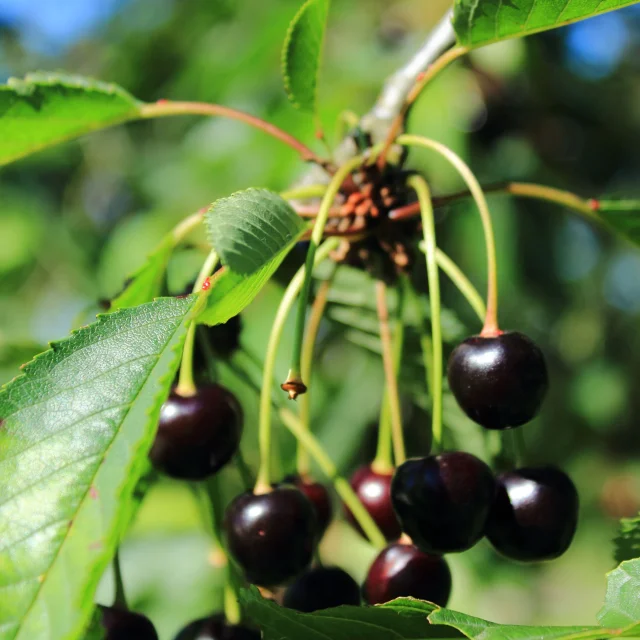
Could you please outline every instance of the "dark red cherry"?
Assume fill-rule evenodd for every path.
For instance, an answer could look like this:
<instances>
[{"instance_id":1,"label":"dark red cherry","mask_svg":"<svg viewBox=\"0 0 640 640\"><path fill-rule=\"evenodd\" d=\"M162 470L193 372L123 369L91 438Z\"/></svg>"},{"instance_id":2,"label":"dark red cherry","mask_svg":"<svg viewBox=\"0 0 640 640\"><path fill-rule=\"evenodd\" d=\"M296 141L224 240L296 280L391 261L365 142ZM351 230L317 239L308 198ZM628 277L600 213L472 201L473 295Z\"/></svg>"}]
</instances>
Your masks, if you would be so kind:
<instances>
[{"instance_id":1,"label":"dark red cherry","mask_svg":"<svg viewBox=\"0 0 640 640\"><path fill-rule=\"evenodd\" d=\"M319 536L322 536L329 524L332 518L333 512L332 500L327 487L323 484L299 476L294 474L286 477L283 482L292 484L304 493L314 507L316 518Z\"/></svg>"},{"instance_id":2,"label":"dark red cherry","mask_svg":"<svg viewBox=\"0 0 640 640\"><path fill-rule=\"evenodd\" d=\"M392 473L381 473L374 471L370 465L366 465L357 469L350 480L351 486L372 518L388 541L397 539L401 533L401 529L392 505L390 489L391 487ZM345 506L345 512L347 519L361 534L363 533L349 509Z\"/></svg>"},{"instance_id":3,"label":"dark red cherry","mask_svg":"<svg viewBox=\"0 0 640 640\"><path fill-rule=\"evenodd\" d=\"M287 589L282 602L285 607L304 612L310 612L345 605L352 605L356 606L360 604L360 587L349 574L337 567L317 567L306 572L296 579Z\"/></svg>"},{"instance_id":4,"label":"dark red cherry","mask_svg":"<svg viewBox=\"0 0 640 640\"><path fill-rule=\"evenodd\" d=\"M522 561L536 561L549 560L560 556L569 548L577 526L579 503L578 492L570 479L564 472L554 467L549 466L538 468L521 468L501 474L497 479L497 495L486 526L486 535L497 551L509 558Z\"/></svg>"},{"instance_id":5,"label":"dark red cherry","mask_svg":"<svg viewBox=\"0 0 640 640\"><path fill-rule=\"evenodd\" d=\"M473 336L464 341L453 350L448 363L448 375L449 385L460 406L471 419L489 429L505 429L521 425L531 420L538 412L547 391L548 377L544 356L536 344L523 334L516 332L506 332L494 337Z\"/></svg>"},{"instance_id":6,"label":"dark red cherry","mask_svg":"<svg viewBox=\"0 0 640 640\"><path fill-rule=\"evenodd\" d=\"M311 561L317 535L317 526L313 506L303 493L291 485L280 485L268 493L258 495L248 492L237 496L225 510L224 527L230 553L244 572L248 581L263 586L272 586L285 583L303 572Z\"/></svg>"},{"instance_id":7,"label":"dark red cherry","mask_svg":"<svg viewBox=\"0 0 640 640\"><path fill-rule=\"evenodd\" d=\"M261 636L260 631L241 625L234 625L227 622L223 614L216 614L206 618L199 619L193 621L184 627L176 636L173 640L260 640Z\"/></svg>"},{"instance_id":8,"label":"dark red cherry","mask_svg":"<svg viewBox=\"0 0 640 640\"><path fill-rule=\"evenodd\" d=\"M189 480L202 480L212 475L227 463L238 449L242 431L242 411L234 395L219 384L210 384L198 387L196 396L180 396L173 390L161 409L157 434L149 455L154 467L166 474L175 478Z\"/></svg>"},{"instance_id":9,"label":"dark red cherry","mask_svg":"<svg viewBox=\"0 0 640 640\"><path fill-rule=\"evenodd\" d=\"M381 551L371 566L362 589L363 597L367 603L372 605L384 603L399 597L411 597L432 602L442 607L446 606L451 590L451 576L448 564L441 556L427 554L421 551L413 544L392 543Z\"/></svg>"},{"instance_id":10,"label":"dark red cherry","mask_svg":"<svg viewBox=\"0 0 640 640\"><path fill-rule=\"evenodd\" d=\"M101 622L106 632L105 636L106 640L158 640L158 636L152 622L144 615L114 606L114 607L99 606L102 616Z\"/></svg>"},{"instance_id":11,"label":"dark red cherry","mask_svg":"<svg viewBox=\"0 0 640 640\"><path fill-rule=\"evenodd\" d=\"M439 455L410 459L396 469L391 488L392 503L403 529L422 551L433 554L441 554L463 551L473 546L483 536L485 526L494 498L496 490L494 477L488 466L473 455L463 452L446 452Z\"/></svg>"}]
</instances>

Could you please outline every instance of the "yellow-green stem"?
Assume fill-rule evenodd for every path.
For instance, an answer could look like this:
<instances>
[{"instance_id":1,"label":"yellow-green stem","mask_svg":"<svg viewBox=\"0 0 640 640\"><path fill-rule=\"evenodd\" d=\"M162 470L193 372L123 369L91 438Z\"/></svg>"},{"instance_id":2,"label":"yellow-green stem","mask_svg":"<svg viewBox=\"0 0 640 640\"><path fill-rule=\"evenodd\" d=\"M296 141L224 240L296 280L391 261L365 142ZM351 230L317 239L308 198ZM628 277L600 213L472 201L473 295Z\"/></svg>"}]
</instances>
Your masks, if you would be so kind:
<instances>
[{"instance_id":1,"label":"yellow-green stem","mask_svg":"<svg viewBox=\"0 0 640 640\"><path fill-rule=\"evenodd\" d=\"M323 472L332 482L337 493L351 512L359 525L373 546L381 550L387 544L384 536L351 487L346 479L340 476L336 467L331 459L314 436L304 428L299 419L289 409L281 408L279 414L284 424L298 440L304 446Z\"/></svg>"},{"instance_id":2,"label":"yellow-green stem","mask_svg":"<svg viewBox=\"0 0 640 640\"><path fill-rule=\"evenodd\" d=\"M183 351L178 383L175 390L176 393L186 397L196 395L196 387L193 376L193 355L195 339L196 323L192 320L187 331ZM213 271L218 261L218 256L216 250L211 250L200 271L193 288L193 293L201 292L203 284Z\"/></svg>"},{"instance_id":3,"label":"yellow-green stem","mask_svg":"<svg viewBox=\"0 0 640 640\"><path fill-rule=\"evenodd\" d=\"M431 382L432 408L432 441L434 450L440 451L442 447L442 400L443 362L441 324L441 313L439 279L438 266L436 260L436 243L434 218L430 190L425 180L421 176L415 175L408 179L408 185L415 190L420 204L426 260L431 318L432 368Z\"/></svg>"},{"instance_id":4,"label":"yellow-green stem","mask_svg":"<svg viewBox=\"0 0 640 640\"><path fill-rule=\"evenodd\" d=\"M394 356L391 333L389 325L389 317L386 297L387 293L387 287L383 281L376 281L376 303L379 322L379 328L385 377L385 387L389 400L392 440L395 462L396 466L402 464L406 459L399 392L394 362Z\"/></svg>"},{"instance_id":5,"label":"yellow-green stem","mask_svg":"<svg viewBox=\"0 0 640 640\"><path fill-rule=\"evenodd\" d=\"M441 270L446 274L466 299L471 307L478 316L481 322L483 322L486 314L486 309L484 301L477 290L454 261L447 255L438 248L436 248L436 261Z\"/></svg>"},{"instance_id":6,"label":"yellow-green stem","mask_svg":"<svg viewBox=\"0 0 640 640\"><path fill-rule=\"evenodd\" d=\"M263 493L271 490L271 392L277 352L287 317L301 289L307 269L305 265L299 269L290 282L283 296L271 329L265 357L260 398L259 425L258 438L259 436L260 465L254 490L255 493ZM333 238L324 242L318 249L311 267L326 258L329 254L340 243L338 239Z\"/></svg>"},{"instance_id":7,"label":"yellow-green stem","mask_svg":"<svg viewBox=\"0 0 640 640\"><path fill-rule=\"evenodd\" d=\"M327 188L327 184L314 184L312 185L300 185L279 193L281 197L286 200L293 200L311 198L317 198L323 196Z\"/></svg>"},{"instance_id":8,"label":"yellow-green stem","mask_svg":"<svg viewBox=\"0 0 640 640\"><path fill-rule=\"evenodd\" d=\"M327 301L329 291L335 270L337 265L334 265L329 278L320 284L310 314L306 333L302 348L301 361L301 378L310 382L314 349L321 321ZM298 441L297 452L297 471L301 478L309 474L309 458L306 450ZM307 391L300 399L300 418L303 425L308 431L311 427L310 410L310 396Z\"/></svg>"},{"instance_id":9,"label":"yellow-green stem","mask_svg":"<svg viewBox=\"0 0 640 640\"><path fill-rule=\"evenodd\" d=\"M316 251L323 237L325 227L333 201L337 195L343 182L363 161L363 157L359 156L347 162L338 169L328 185L323 197L318 214L315 220L306 257L306 274L299 299L294 336L292 359L289 373L286 381L305 384L301 374L301 354L305 325L307 307L312 274L311 273ZM290 391L290 397L294 400L298 393Z\"/></svg>"},{"instance_id":10,"label":"yellow-green stem","mask_svg":"<svg viewBox=\"0 0 640 640\"><path fill-rule=\"evenodd\" d=\"M498 309L497 263L495 241L490 212L483 191L474 174L462 159L450 149L439 142L419 136L405 134L397 138L397 142L402 145L411 146L420 146L437 152L454 166L466 183L477 205L482 221L487 254L487 299L485 320L481 335L494 336L499 333L499 328L497 315Z\"/></svg>"},{"instance_id":11,"label":"yellow-green stem","mask_svg":"<svg viewBox=\"0 0 640 640\"><path fill-rule=\"evenodd\" d=\"M372 463L372 468L379 473L389 473L394 469L392 450L393 437L390 398L388 390L385 385L385 389L380 414L377 447L376 455ZM398 300L396 314L395 329L393 337L393 361L396 380L399 374L404 340L404 325L403 318L405 289L408 285L403 277L397 290L398 294Z\"/></svg>"}]
</instances>

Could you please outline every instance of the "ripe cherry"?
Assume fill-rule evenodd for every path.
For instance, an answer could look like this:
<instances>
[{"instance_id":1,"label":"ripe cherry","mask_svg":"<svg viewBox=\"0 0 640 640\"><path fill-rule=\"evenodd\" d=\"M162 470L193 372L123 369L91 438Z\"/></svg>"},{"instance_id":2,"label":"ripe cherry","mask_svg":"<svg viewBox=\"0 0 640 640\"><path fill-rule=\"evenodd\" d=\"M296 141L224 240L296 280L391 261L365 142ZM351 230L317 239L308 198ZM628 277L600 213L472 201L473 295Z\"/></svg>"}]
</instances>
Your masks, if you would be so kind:
<instances>
[{"instance_id":1,"label":"ripe cherry","mask_svg":"<svg viewBox=\"0 0 640 640\"><path fill-rule=\"evenodd\" d=\"M568 476L556 467L549 466L538 468L522 468L501 474L497 479L497 495L486 526L486 535L497 551L509 558L522 561L539 561L553 559L563 554L571 544L577 525L579 502L577 490Z\"/></svg>"},{"instance_id":2,"label":"ripe cherry","mask_svg":"<svg viewBox=\"0 0 640 640\"><path fill-rule=\"evenodd\" d=\"M285 478L283 482L292 484L298 488L309 500L314 508L315 512L318 532L318 536L321 537L330 523L333 513L333 508L330 494L327 488L324 484L316 482L309 478L304 478L298 475L290 475Z\"/></svg>"},{"instance_id":3,"label":"ripe cherry","mask_svg":"<svg viewBox=\"0 0 640 640\"><path fill-rule=\"evenodd\" d=\"M451 590L451 574L446 560L440 556L427 554L421 551L413 544L393 543L382 550L371 565L362 589L364 599L369 605L381 604L399 597L411 597L432 602L442 607L446 606Z\"/></svg>"},{"instance_id":4,"label":"ripe cherry","mask_svg":"<svg viewBox=\"0 0 640 640\"><path fill-rule=\"evenodd\" d=\"M538 412L547 391L548 379L545 361L542 353L535 343L523 334L516 332L506 332L493 337L474 336L464 341L453 350L448 363L448 378L450 387L460 406L471 419L489 429L505 429L521 425L532 419Z\"/></svg>"},{"instance_id":5,"label":"ripe cherry","mask_svg":"<svg viewBox=\"0 0 640 640\"><path fill-rule=\"evenodd\" d=\"M248 581L263 586L272 586L284 583L300 574L310 564L317 535L317 526L313 506L303 493L291 485L281 485L274 488L271 492L257 495L249 492L238 495L225 510L224 527L230 553L244 572Z\"/></svg>"},{"instance_id":6,"label":"ripe cherry","mask_svg":"<svg viewBox=\"0 0 640 640\"><path fill-rule=\"evenodd\" d=\"M154 626L150 620L145 616L116 606L110 607L100 606L102 617L101 623L105 630L106 634L105 636L106 640L159 640Z\"/></svg>"},{"instance_id":7,"label":"ripe cherry","mask_svg":"<svg viewBox=\"0 0 640 640\"><path fill-rule=\"evenodd\" d=\"M391 489L392 473L381 473L374 470L371 465L366 465L357 469L350 479L351 486L363 505L388 541L397 539L401 533L401 528L391 502ZM345 511L348 521L356 527L359 532L363 533L349 509L345 507Z\"/></svg>"},{"instance_id":8,"label":"ripe cherry","mask_svg":"<svg viewBox=\"0 0 640 640\"><path fill-rule=\"evenodd\" d=\"M161 409L157 434L149 455L152 463L157 469L174 478L190 480L202 480L212 475L225 465L237 451L242 431L242 411L234 395L219 384L209 384L198 387L195 396L180 396L173 390Z\"/></svg>"},{"instance_id":9,"label":"ripe cherry","mask_svg":"<svg viewBox=\"0 0 640 640\"><path fill-rule=\"evenodd\" d=\"M403 529L411 538L416 546L426 553L439 554L463 551L470 548L482 537L489 512L494 499L496 489L493 474L487 465L473 455L463 452L446 452L439 455L410 459L397 468L392 482L391 493L393 505Z\"/></svg>"},{"instance_id":10,"label":"ripe cherry","mask_svg":"<svg viewBox=\"0 0 640 640\"><path fill-rule=\"evenodd\" d=\"M260 631L241 625L228 624L223 614L215 614L209 617L195 620L188 624L175 636L174 640L260 640L261 636Z\"/></svg>"},{"instance_id":11,"label":"ripe cherry","mask_svg":"<svg viewBox=\"0 0 640 640\"><path fill-rule=\"evenodd\" d=\"M345 605L352 605L356 606L360 604L360 587L349 574L337 567L318 567L305 572L288 587L284 595L283 603L285 607L304 612L310 612Z\"/></svg>"}]
</instances>

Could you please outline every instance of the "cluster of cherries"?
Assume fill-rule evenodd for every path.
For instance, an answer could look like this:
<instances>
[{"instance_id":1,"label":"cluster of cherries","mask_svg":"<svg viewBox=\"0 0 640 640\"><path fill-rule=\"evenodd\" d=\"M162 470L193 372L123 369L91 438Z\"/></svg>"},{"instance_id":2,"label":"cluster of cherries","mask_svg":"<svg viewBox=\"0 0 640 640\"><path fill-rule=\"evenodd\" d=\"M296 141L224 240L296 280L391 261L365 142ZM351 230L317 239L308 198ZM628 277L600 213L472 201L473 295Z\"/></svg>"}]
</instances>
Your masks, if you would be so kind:
<instances>
[{"instance_id":1,"label":"cluster of cherries","mask_svg":"<svg viewBox=\"0 0 640 640\"><path fill-rule=\"evenodd\" d=\"M567 550L576 530L579 498L571 479L556 467L516 468L496 476L483 461L464 451L448 451L434 455L409 459L390 473L379 473L370 464L355 471L350 484L389 543L375 558L361 587L341 568L320 566L310 569L316 547L332 517L332 503L327 487L307 477L291 476L262 494L249 491L238 496L227 506L223 525L228 551L248 582L267 588L288 585L282 599L283 606L306 612L342 605L377 604L409 596L446 606L451 590L451 574L444 555L469 549L485 536L502 556L523 562L555 559ZM542 352L529 338L513 331L490 336L475 336L464 341L451 354L448 366L449 387L467 415L485 428L502 430L520 426L532 419L539 409L549 384ZM172 392L161 411L157 435L149 456L155 467L171 477L189 480L202 480L219 471L236 453L242 433L242 412L233 394L216 383L199 386L196 394L187 398ZM220 613L188 624L175 640L214 639L238 640L261 637L259 632L246 626L228 624ZM140 614L119 612L119 620L128 615L141 626ZM138 638L156 638L151 623L144 617L154 635L138 632ZM129 636L109 634L112 639ZM114 608L105 611L113 618ZM348 510L347 519L356 524Z\"/></svg>"}]
</instances>

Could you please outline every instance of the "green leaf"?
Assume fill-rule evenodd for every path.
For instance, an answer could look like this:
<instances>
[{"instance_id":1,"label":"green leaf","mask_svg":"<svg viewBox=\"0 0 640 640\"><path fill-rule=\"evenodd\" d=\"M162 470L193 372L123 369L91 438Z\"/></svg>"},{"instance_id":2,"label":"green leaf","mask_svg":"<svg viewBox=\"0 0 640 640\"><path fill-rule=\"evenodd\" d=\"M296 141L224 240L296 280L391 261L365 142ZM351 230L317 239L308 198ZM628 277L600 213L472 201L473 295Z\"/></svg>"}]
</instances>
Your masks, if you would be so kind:
<instances>
[{"instance_id":1,"label":"green leaf","mask_svg":"<svg viewBox=\"0 0 640 640\"><path fill-rule=\"evenodd\" d=\"M111 309L115 309L133 307L151 301L162 294L162 287L166 269L176 243L173 234L168 234L152 253L148 255L144 264L130 276L130 282L120 294L111 301Z\"/></svg>"},{"instance_id":2,"label":"green leaf","mask_svg":"<svg viewBox=\"0 0 640 640\"><path fill-rule=\"evenodd\" d=\"M619 630L612 631L595 626L583 627L576 626L568 627L541 626L501 625L447 609L438 609L429 615L429 620L434 624L440 624L450 626L460 631L466 636L474 640L600 640L604 638L619 636Z\"/></svg>"},{"instance_id":3,"label":"green leaf","mask_svg":"<svg viewBox=\"0 0 640 640\"><path fill-rule=\"evenodd\" d=\"M212 326L223 323L239 313L251 303L274 273L302 234L301 232L298 237L294 238L286 247L260 268L249 276L244 276L234 272L225 267L217 272L211 279L211 288L204 311L197 318L197 322Z\"/></svg>"},{"instance_id":4,"label":"green leaf","mask_svg":"<svg viewBox=\"0 0 640 640\"><path fill-rule=\"evenodd\" d=\"M0 166L44 148L90 132L140 117L140 102L118 86L76 76L38 72L29 75L22 79L11 78L6 85L0 85Z\"/></svg>"},{"instance_id":5,"label":"green leaf","mask_svg":"<svg viewBox=\"0 0 640 640\"><path fill-rule=\"evenodd\" d=\"M219 255L222 263L237 274L247 275L256 272L297 239L306 226L288 203L277 194L269 190L252 188L218 200L211 206L205 217L205 221L211 243Z\"/></svg>"},{"instance_id":6,"label":"green leaf","mask_svg":"<svg viewBox=\"0 0 640 640\"><path fill-rule=\"evenodd\" d=\"M0 539L3 549L0 555L0 639L32 640L36 638L78 638L91 616L93 592L122 534L130 511L128 506L138 480L145 469L159 411L175 373L187 323L198 296L183 299L167 298L99 317L97 322L72 334L29 363L21 375L0 390Z\"/></svg>"},{"instance_id":7,"label":"green leaf","mask_svg":"<svg viewBox=\"0 0 640 640\"><path fill-rule=\"evenodd\" d=\"M623 562L614 570L607 575L607 588L604 605L598 614L598 621L603 625L609 627L623 627L630 624L640 627L640 558Z\"/></svg>"},{"instance_id":8,"label":"green leaf","mask_svg":"<svg viewBox=\"0 0 640 640\"><path fill-rule=\"evenodd\" d=\"M453 24L459 43L468 47L476 47L514 37L519 37L558 27L616 9L635 4L639 0L456 0L454 9Z\"/></svg>"},{"instance_id":9,"label":"green leaf","mask_svg":"<svg viewBox=\"0 0 640 640\"><path fill-rule=\"evenodd\" d=\"M619 233L625 236L635 244L640 246L640 200L598 200L596 214L600 217L610 226Z\"/></svg>"},{"instance_id":10,"label":"green leaf","mask_svg":"<svg viewBox=\"0 0 640 640\"><path fill-rule=\"evenodd\" d=\"M373 607L345 606L319 611L312 614L302 613L282 607L272 601L262 598L256 588L241 590L239 598L245 612L263 632L265 640L348 640L364 637L368 640L391 640L460 637L449 629L430 625L426 616L435 609L433 604L407 599L399 599L383 606Z\"/></svg>"},{"instance_id":11,"label":"green leaf","mask_svg":"<svg viewBox=\"0 0 640 640\"><path fill-rule=\"evenodd\" d=\"M288 96L293 105L298 109L311 112L316 112L317 84L329 9L329 0L307 0L298 12L290 24L284 43L282 55L282 63L285 88Z\"/></svg>"},{"instance_id":12,"label":"green leaf","mask_svg":"<svg viewBox=\"0 0 640 640\"><path fill-rule=\"evenodd\" d=\"M621 519L620 526L618 534L614 540L615 550L615 559L618 563L640 557L640 512L636 517Z\"/></svg>"}]
</instances>

